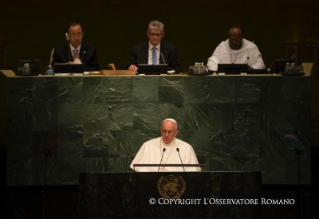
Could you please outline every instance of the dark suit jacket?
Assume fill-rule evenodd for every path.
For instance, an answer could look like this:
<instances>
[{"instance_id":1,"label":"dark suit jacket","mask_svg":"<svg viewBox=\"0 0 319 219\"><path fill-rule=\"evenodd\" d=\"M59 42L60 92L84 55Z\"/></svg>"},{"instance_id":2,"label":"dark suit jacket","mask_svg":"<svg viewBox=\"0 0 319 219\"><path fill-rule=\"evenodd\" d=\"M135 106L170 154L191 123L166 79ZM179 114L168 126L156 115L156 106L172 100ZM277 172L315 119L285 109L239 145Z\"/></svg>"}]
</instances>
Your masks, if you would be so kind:
<instances>
[{"instance_id":1,"label":"dark suit jacket","mask_svg":"<svg viewBox=\"0 0 319 219\"><path fill-rule=\"evenodd\" d=\"M79 56L81 61L84 65L84 71L98 71L99 69L99 65L98 65L96 48L90 45L85 44L81 43L81 49L79 53ZM57 47L55 47L53 56L52 65L55 63L66 63L70 61L73 61L72 53L69 46L69 43L65 44Z\"/></svg>"},{"instance_id":2,"label":"dark suit jacket","mask_svg":"<svg viewBox=\"0 0 319 219\"><path fill-rule=\"evenodd\" d=\"M175 70L176 74L180 72L180 65L178 61L178 55L175 46L164 42L161 42L160 47L160 51L163 55L165 62L168 66L168 70ZM126 67L127 70L131 64L138 66L138 64L148 64L148 56L149 42L145 42L145 43L138 44L133 46L131 51L130 54L129 61ZM161 55L160 58L160 64L164 64L162 57Z\"/></svg>"}]
</instances>

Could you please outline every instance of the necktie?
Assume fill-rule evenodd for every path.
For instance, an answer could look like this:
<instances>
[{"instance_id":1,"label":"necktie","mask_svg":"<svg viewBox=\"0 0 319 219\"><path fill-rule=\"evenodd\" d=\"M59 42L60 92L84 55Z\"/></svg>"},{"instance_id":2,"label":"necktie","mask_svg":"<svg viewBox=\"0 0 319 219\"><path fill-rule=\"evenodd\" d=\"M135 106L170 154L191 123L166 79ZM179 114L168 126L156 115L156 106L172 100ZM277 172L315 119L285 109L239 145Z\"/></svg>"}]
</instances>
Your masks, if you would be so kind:
<instances>
[{"instance_id":1,"label":"necktie","mask_svg":"<svg viewBox=\"0 0 319 219\"><path fill-rule=\"evenodd\" d=\"M79 50L75 49L73 51L73 62L78 56L78 51Z\"/></svg>"},{"instance_id":2,"label":"necktie","mask_svg":"<svg viewBox=\"0 0 319 219\"><path fill-rule=\"evenodd\" d=\"M156 47L153 47L152 50L153 50L152 59L152 64L155 64L153 65L157 64L157 60L156 51Z\"/></svg>"}]
</instances>

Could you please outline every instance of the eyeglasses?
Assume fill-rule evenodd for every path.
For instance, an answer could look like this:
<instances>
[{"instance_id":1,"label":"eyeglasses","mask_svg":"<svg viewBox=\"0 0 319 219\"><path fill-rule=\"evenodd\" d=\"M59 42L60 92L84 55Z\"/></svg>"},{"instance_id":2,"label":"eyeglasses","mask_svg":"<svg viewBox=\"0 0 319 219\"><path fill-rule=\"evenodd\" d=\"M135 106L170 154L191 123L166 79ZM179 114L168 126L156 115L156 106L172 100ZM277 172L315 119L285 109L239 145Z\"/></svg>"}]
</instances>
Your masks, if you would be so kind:
<instances>
[{"instance_id":1,"label":"eyeglasses","mask_svg":"<svg viewBox=\"0 0 319 219\"><path fill-rule=\"evenodd\" d=\"M152 37L156 37L154 36L158 37L162 36L162 34L149 33L149 35L151 35Z\"/></svg>"},{"instance_id":2,"label":"eyeglasses","mask_svg":"<svg viewBox=\"0 0 319 219\"><path fill-rule=\"evenodd\" d=\"M83 33L73 33L68 35L72 38L78 38L82 37Z\"/></svg>"},{"instance_id":3,"label":"eyeglasses","mask_svg":"<svg viewBox=\"0 0 319 219\"><path fill-rule=\"evenodd\" d=\"M161 133L165 135L165 134L172 135L174 135L172 134L176 131L173 131L161 130Z\"/></svg>"}]
</instances>

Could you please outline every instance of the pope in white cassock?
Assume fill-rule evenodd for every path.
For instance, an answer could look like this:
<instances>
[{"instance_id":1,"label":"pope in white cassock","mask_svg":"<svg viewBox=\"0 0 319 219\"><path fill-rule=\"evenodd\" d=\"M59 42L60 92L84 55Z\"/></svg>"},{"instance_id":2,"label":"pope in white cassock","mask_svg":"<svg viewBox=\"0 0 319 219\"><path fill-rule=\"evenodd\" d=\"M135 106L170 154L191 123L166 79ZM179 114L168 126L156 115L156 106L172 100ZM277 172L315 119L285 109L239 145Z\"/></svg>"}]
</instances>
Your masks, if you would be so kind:
<instances>
[{"instance_id":1,"label":"pope in white cassock","mask_svg":"<svg viewBox=\"0 0 319 219\"><path fill-rule=\"evenodd\" d=\"M162 126L160 128L161 133L161 137L150 140L144 143L138 152L130 166L134 170L133 164L182 164L198 164L197 158L192 146L185 142L174 137L178 134L177 126L177 122L173 119L166 119L162 122ZM184 171L183 167L164 167L135 167L136 172L156 172L160 171L177 172L182 172ZM199 171L202 169L199 167L184 167L186 171Z\"/></svg>"},{"instance_id":2,"label":"pope in white cassock","mask_svg":"<svg viewBox=\"0 0 319 219\"><path fill-rule=\"evenodd\" d=\"M228 37L229 37L226 41L222 41L215 50L212 56L208 60L207 66L209 70L218 71L218 63L248 63L248 70L255 69L264 69L265 67L261 54L258 48L254 43L244 39L244 35L243 28L237 25L233 25L230 29L228 33Z\"/></svg>"}]
</instances>

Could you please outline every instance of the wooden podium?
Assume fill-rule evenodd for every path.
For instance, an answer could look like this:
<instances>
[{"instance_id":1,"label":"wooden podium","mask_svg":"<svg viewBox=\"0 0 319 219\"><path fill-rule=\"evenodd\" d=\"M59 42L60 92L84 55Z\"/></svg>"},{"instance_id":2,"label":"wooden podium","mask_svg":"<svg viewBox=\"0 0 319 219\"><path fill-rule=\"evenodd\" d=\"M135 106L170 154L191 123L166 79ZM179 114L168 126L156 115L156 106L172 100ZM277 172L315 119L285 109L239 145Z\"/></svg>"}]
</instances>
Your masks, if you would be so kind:
<instances>
[{"instance_id":1,"label":"wooden podium","mask_svg":"<svg viewBox=\"0 0 319 219\"><path fill-rule=\"evenodd\" d=\"M162 172L156 173L152 172L142 173L80 173L79 180L79 210L78 214L80 219L99 218L259 218L260 211L261 172ZM167 189L172 192L167 195L173 195L171 199L163 198L163 190ZM178 183L181 179L182 183Z\"/></svg>"}]
</instances>

